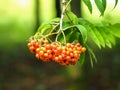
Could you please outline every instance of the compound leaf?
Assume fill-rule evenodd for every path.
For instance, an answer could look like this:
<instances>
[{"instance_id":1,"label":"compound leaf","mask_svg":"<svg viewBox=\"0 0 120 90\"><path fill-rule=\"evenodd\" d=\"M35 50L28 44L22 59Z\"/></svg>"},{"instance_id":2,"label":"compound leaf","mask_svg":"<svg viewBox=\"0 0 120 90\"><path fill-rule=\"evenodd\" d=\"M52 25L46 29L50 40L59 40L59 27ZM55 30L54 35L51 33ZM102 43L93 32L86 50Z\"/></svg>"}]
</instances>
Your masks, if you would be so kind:
<instances>
[{"instance_id":1,"label":"compound leaf","mask_svg":"<svg viewBox=\"0 0 120 90\"><path fill-rule=\"evenodd\" d=\"M99 10L102 16L104 14L105 8L104 4L100 1L102 0L94 0L96 5Z\"/></svg>"},{"instance_id":2,"label":"compound leaf","mask_svg":"<svg viewBox=\"0 0 120 90\"><path fill-rule=\"evenodd\" d=\"M92 12L92 5L90 0L83 0L83 1L86 5L88 8L90 12L91 14Z\"/></svg>"}]
</instances>

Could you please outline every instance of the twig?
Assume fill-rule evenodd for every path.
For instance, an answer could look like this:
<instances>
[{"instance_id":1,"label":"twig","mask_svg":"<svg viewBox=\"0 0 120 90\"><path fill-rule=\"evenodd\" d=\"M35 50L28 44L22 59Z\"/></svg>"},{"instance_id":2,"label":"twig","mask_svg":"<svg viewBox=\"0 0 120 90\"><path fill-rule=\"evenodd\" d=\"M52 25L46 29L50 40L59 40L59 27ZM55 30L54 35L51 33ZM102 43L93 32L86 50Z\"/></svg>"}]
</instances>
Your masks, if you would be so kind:
<instances>
[{"instance_id":1,"label":"twig","mask_svg":"<svg viewBox=\"0 0 120 90\"><path fill-rule=\"evenodd\" d=\"M63 23L63 19L65 14L65 12L71 1L71 0L68 1L70 2L66 3L66 0L62 0L62 10L60 22L60 29L58 35L56 37L56 42L58 38L61 33L62 33L64 38L65 43L66 45L66 39L63 29L63 25L62 27Z\"/></svg>"}]
</instances>

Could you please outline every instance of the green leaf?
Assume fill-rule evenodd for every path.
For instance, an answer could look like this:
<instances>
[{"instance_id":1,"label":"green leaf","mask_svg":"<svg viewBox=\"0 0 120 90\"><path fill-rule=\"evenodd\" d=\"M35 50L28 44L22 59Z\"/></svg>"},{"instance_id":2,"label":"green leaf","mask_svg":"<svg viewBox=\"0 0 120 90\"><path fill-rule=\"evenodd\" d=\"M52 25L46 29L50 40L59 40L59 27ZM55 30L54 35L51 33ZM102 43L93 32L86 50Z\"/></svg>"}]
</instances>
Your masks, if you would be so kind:
<instances>
[{"instance_id":1,"label":"green leaf","mask_svg":"<svg viewBox=\"0 0 120 90\"><path fill-rule=\"evenodd\" d=\"M80 64L83 65L85 60L85 53L81 53L80 58Z\"/></svg>"},{"instance_id":2,"label":"green leaf","mask_svg":"<svg viewBox=\"0 0 120 90\"><path fill-rule=\"evenodd\" d=\"M94 32L94 28L93 30L90 26L87 26L88 32L88 34L90 37L99 48L101 48L100 42L97 36Z\"/></svg>"},{"instance_id":3,"label":"green leaf","mask_svg":"<svg viewBox=\"0 0 120 90\"><path fill-rule=\"evenodd\" d=\"M63 29L66 39L67 42L74 42L72 41L77 40L79 35L78 36L79 33L75 30L73 29L77 29L75 27L71 27L69 24L69 27L66 23L66 26L65 23L63 24L67 27L63 28ZM58 41L63 42L64 42L64 40L63 33L61 33L58 38ZM73 38L73 36L74 36L74 37Z\"/></svg>"},{"instance_id":4,"label":"green leaf","mask_svg":"<svg viewBox=\"0 0 120 90\"><path fill-rule=\"evenodd\" d=\"M79 18L79 24L84 25L88 25L90 23L88 21L83 18Z\"/></svg>"},{"instance_id":5,"label":"green leaf","mask_svg":"<svg viewBox=\"0 0 120 90\"><path fill-rule=\"evenodd\" d=\"M92 54L89 54L91 66L93 69L93 59L91 55Z\"/></svg>"},{"instance_id":6,"label":"green leaf","mask_svg":"<svg viewBox=\"0 0 120 90\"><path fill-rule=\"evenodd\" d=\"M92 57L95 61L97 64L97 59L92 49L90 48L88 49L90 53L92 56Z\"/></svg>"},{"instance_id":7,"label":"green leaf","mask_svg":"<svg viewBox=\"0 0 120 90\"><path fill-rule=\"evenodd\" d=\"M106 8L106 0L102 0L102 4L104 8L105 11Z\"/></svg>"},{"instance_id":8,"label":"green leaf","mask_svg":"<svg viewBox=\"0 0 120 90\"><path fill-rule=\"evenodd\" d=\"M52 27L52 25L50 24L42 24L38 29L37 33L38 32L42 34L42 35L46 35L51 31Z\"/></svg>"},{"instance_id":9,"label":"green leaf","mask_svg":"<svg viewBox=\"0 0 120 90\"><path fill-rule=\"evenodd\" d=\"M110 49L112 46L112 45L109 39L108 34L105 33L105 28L103 27L98 27L97 30L98 28L105 41L106 47L107 45Z\"/></svg>"},{"instance_id":10,"label":"green leaf","mask_svg":"<svg viewBox=\"0 0 120 90\"><path fill-rule=\"evenodd\" d=\"M83 0L83 1L86 5L88 8L90 12L91 14L92 12L92 5L90 0Z\"/></svg>"},{"instance_id":11,"label":"green leaf","mask_svg":"<svg viewBox=\"0 0 120 90\"><path fill-rule=\"evenodd\" d=\"M93 59L97 64L97 59L93 51L90 47L87 46L87 48L89 55L92 68L93 68Z\"/></svg>"},{"instance_id":12,"label":"green leaf","mask_svg":"<svg viewBox=\"0 0 120 90\"><path fill-rule=\"evenodd\" d=\"M118 2L118 0L115 0L115 3L114 8L117 6Z\"/></svg>"},{"instance_id":13,"label":"green leaf","mask_svg":"<svg viewBox=\"0 0 120 90\"><path fill-rule=\"evenodd\" d=\"M72 30L71 35L67 38L69 38L69 42L71 43L75 40L78 40L79 36L79 34L76 30ZM73 29L74 29L74 28L73 27ZM81 41L81 43L82 43L82 42Z\"/></svg>"},{"instance_id":14,"label":"green leaf","mask_svg":"<svg viewBox=\"0 0 120 90\"><path fill-rule=\"evenodd\" d=\"M41 32L41 31L45 26L47 24L43 23L39 26L39 27L37 31L37 32Z\"/></svg>"},{"instance_id":15,"label":"green leaf","mask_svg":"<svg viewBox=\"0 0 120 90\"><path fill-rule=\"evenodd\" d=\"M83 39L83 43L86 43L87 39L87 29L82 25L75 25L75 27L77 27L81 34Z\"/></svg>"},{"instance_id":16,"label":"green leaf","mask_svg":"<svg viewBox=\"0 0 120 90\"><path fill-rule=\"evenodd\" d=\"M110 28L110 32L115 36L119 38L120 38L120 24L115 24L111 26L106 27L109 28Z\"/></svg>"},{"instance_id":17,"label":"green leaf","mask_svg":"<svg viewBox=\"0 0 120 90\"><path fill-rule=\"evenodd\" d=\"M101 46L105 47L105 42L101 34L98 29L94 27L94 30L93 30L97 37L101 45Z\"/></svg>"},{"instance_id":18,"label":"green leaf","mask_svg":"<svg viewBox=\"0 0 120 90\"><path fill-rule=\"evenodd\" d=\"M78 18L74 13L70 11L66 11L65 13L64 20L65 22L69 22L73 24L78 24Z\"/></svg>"},{"instance_id":19,"label":"green leaf","mask_svg":"<svg viewBox=\"0 0 120 90\"><path fill-rule=\"evenodd\" d=\"M52 22L59 22L60 20L60 18L52 18L54 19L50 20L50 24Z\"/></svg>"},{"instance_id":20,"label":"green leaf","mask_svg":"<svg viewBox=\"0 0 120 90\"><path fill-rule=\"evenodd\" d=\"M96 4L96 5L99 10L102 16L104 13L105 9L101 1L102 0L94 0Z\"/></svg>"},{"instance_id":21,"label":"green leaf","mask_svg":"<svg viewBox=\"0 0 120 90\"><path fill-rule=\"evenodd\" d=\"M111 43L111 44L115 45L116 44L115 37L114 38L113 34L111 34L110 30L112 29L104 27L105 28L104 32L105 30L105 35L106 33L109 40Z\"/></svg>"}]
</instances>

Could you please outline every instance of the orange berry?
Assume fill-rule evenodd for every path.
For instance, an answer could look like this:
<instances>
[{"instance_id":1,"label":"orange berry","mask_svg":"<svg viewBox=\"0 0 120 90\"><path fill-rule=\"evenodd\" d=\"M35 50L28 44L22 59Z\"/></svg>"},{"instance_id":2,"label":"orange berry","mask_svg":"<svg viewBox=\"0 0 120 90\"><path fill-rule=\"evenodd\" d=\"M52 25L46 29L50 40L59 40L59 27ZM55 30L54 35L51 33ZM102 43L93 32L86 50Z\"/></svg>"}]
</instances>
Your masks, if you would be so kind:
<instances>
[{"instance_id":1,"label":"orange berry","mask_svg":"<svg viewBox=\"0 0 120 90\"><path fill-rule=\"evenodd\" d=\"M31 45L30 41L27 45L29 48Z\"/></svg>"},{"instance_id":2,"label":"orange berry","mask_svg":"<svg viewBox=\"0 0 120 90\"><path fill-rule=\"evenodd\" d=\"M71 52L73 51L72 48L67 48L68 51Z\"/></svg>"},{"instance_id":3,"label":"orange berry","mask_svg":"<svg viewBox=\"0 0 120 90\"><path fill-rule=\"evenodd\" d=\"M82 52L85 52L86 50L86 48L84 47L82 47Z\"/></svg>"},{"instance_id":4,"label":"orange berry","mask_svg":"<svg viewBox=\"0 0 120 90\"><path fill-rule=\"evenodd\" d=\"M61 51L62 51L61 47L57 47L56 50L60 52Z\"/></svg>"},{"instance_id":5,"label":"orange berry","mask_svg":"<svg viewBox=\"0 0 120 90\"><path fill-rule=\"evenodd\" d=\"M48 57L48 53L44 53L44 57Z\"/></svg>"},{"instance_id":6,"label":"orange berry","mask_svg":"<svg viewBox=\"0 0 120 90\"><path fill-rule=\"evenodd\" d=\"M56 63L59 59L58 57L55 57L55 58Z\"/></svg>"},{"instance_id":7,"label":"orange berry","mask_svg":"<svg viewBox=\"0 0 120 90\"><path fill-rule=\"evenodd\" d=\"M44 58L43 61L45 62L49 62L50 61L49 58Z\"/></svg>"},{"instance_id":8,"label":"orange berry","mask_svg":"<svg viewBox=\"0 0 120 90\"><path fill-rule=\"evenodd\" d=\"M66 46L69 48L71 47L71 44L69 43L68 42Z\"/></svg>"},{"instance_id":9,"label":"orange berry","mask_svg":"<svg viewBox=\"0 0 120 90\"><path fill-rule=\"evenodd\" d=\"M74 57L78 58L76 57L79 57L79 54L75 53L74 56Z\"/></svg>"},{"instance_id":10,"label":"orange berry","mask_svg":"<svg viewBox=\"0 0 120 90\"><path fill-rule=\"evenodd\" d=\"M66 50L62 50L62 53L65 54L66 54Z\"/></svg>"},{"instance_id":11,"label":"orange berry","mask_svg":"<svg viewBox=\"0 0 120 90\"><path fill-rule=\"evenodd\" d=\"M52 58L52 54L48 54L48 58L51 59Z\"/></svg>"},{"instance_id":12,"label":"orange berry","mask_svg":"<svg viewBox=\"0 0 120 90\"><path fill-rule=\"evenodd\" d=\"M81 46L80 43L78 43L74 46L80 47Z\"/></svg>"},{"instance_id":13,"label":"orange berry","mask_svg":"<svg viewBox=\"0 0 120 90\"><path fill-rule=\"evenodd\" d=\"M46 50L51 49L51 45L47 44L46 46L45 44L45 48L48 49Z\"/></svg>"},{"instance_id":14,"label":"orange berry","mask_svg":"<svg viewBox=\"0 0 120 90\"><path fill-rule=\"evenodd\" d=\"M73 57L75 55L72 53L70 53L70 57Z\"/></svg>"},{"instance_id":15,"label":"orange berry","mask_svg":"<svg viewBox=\"0 0 120 90\"><path fill-rule=\"evenodd\" d=\"M62 46L61 49L64 50L65 50L65 46Z\"/></svg>"},{"instance_id":16,"label":"orange berry","mask_svg":"<svg viewBox=\"0 0 120 90\"><path fill-rule=\"evenodd\" d=\"M65 54L67 55L70 55L70 52L68 51L67 50Z\"/></svg>"},{"instance_id":17,"label":"orange berry","mask_svg":"<svg viewBox=\"0 0 120 90\"><path fill-rule=\"evenodd\" d=\"M36 49L32 46L29 48L31 52L34 52L35 50Z\"/></svg>"},{"instance_id":18,"label":"orange berry","mask_svg":"<svg viewBox=\"0 0 120 90\"><path fill-rule=\"evenodd\" d=\"M62 60L62 55L60 55L58 56L59 60Z\"/></svg>"},{"instance_id":19,"label":"orange berry","mask_svg":"<svg viewBox=\"0 0 120 90\"><path fill-rule=\"evenodd\" d=\"M80 47L75 48L79 51L83 48L81 47Z\"/></svg>"},{"instance_id":20,"label":"orange berry","mask_svg":"<svg viewBox=\"0 0 120 90\"><path fill-rule=\"evenodd\" d=\"M40 48L37 48L36 51L36 53L39 53L40 52Z\"/></svg>"},{"instance_id":21,"label":"orange berry","mask_svg":"<svg viewBox=\"0 0 120 90\"><path fill-rule=\"evenodd\" d=\"M55 50L53 51L55 55L59 55L61 53L57 50Z\"/></svg>"},{"instance_id":22,"label":"orange berry","mask_svg":"<svg viewBox=\"0 0 120 90\"><path fill-rule=\"evenodd\" d=\"M46 40L48 39L44 40L44 44L48 44L48 40Z\"/></svg>"},{"instance_id":23,"label":"orange berry","mask_svg":"<svg viewBox=\"0 0 120 90\"><path fill-rule=\"evenodd\" d=\"M40 51L41 49L44 53L46 50L46 48L44 47L40 47Z\"/></svg>"},{"instance_id":24,"label":"orange berry","mask_svg":"<svg viewBox=\"0 0 120 90\"><path fill-rule=\"evenodd\" d=\"M38 47L39 45L38 41L37 43L36 41L35 46Z\"/></svg>"},{"instance_id":25,"label":"orange berry","mask_svg":"<svg viewBox=\"0 0 120 90\"><path fill-rule=\"evenodd\" d=\"M31 40L31 45L33 45L33 47L36 43L36 41L34 39L32 42Z\"/></svg>"},{"instance_id":26,"label":"orange berry","mask_svg":"<svg viewBox=\"0 0 120 90\"><path fill-rule=\"evenodd\" d=\"M39 52L40 56L41 56L45 53L42 51Z\"/></svg>"},{"instance_id":27,"label":"orange berry","mask_svg":"<svg viewBox=\"0 0 120 90\"><path fill-rule=\"evenodd\" d=\"M39 59L40 58L38 53L37 55L36 53L36 58Z\"/></svg>"},{"instance_id":28,"label":"orange berry","mask_svg":"<svg viewBox=\"0 0 120 90\"><path fill-rule=\"evenodd\" d=\"M52 51L51 50L47 50L47 53L50 54L51 54Z\"/></svg>"},{"instance_id":29,"label":"orange berry","mask_svg":"<svg viewBox=\"0 0 120 90\"><path fill-rule=\"evenodd\" d=\"M66 56L66 60L70 60L71 59L70 56Z\"/></svg>"},{"instance_id":30,"label":"orange berry","mask_svg":"<svg viewBox=\"0 0 120 90\"><path fill-rule=\"evenodd\" d=\"M76 58L72 58L71 61L72 63L76 63L77 59Z\"/></svg>"},{"instance_id":31,"label":"orange berry","mask_svg":"<svg viewBox=\"0 0 120 90\"><path fill-rule=\"evenodd\" d=\"M52 61L56 60L55 59L55 55L52 55Z\"/></svg>"},{"instance_id":32,"label":"orange berry","mask_svg":"<svg viewBox=\"0 0 120 90\"><path fill-rule=\"evenodd\" d=\"M63 60L64 58L65 60L66 55L62 53L61 55Z\"/></svg>"}]
</instances>

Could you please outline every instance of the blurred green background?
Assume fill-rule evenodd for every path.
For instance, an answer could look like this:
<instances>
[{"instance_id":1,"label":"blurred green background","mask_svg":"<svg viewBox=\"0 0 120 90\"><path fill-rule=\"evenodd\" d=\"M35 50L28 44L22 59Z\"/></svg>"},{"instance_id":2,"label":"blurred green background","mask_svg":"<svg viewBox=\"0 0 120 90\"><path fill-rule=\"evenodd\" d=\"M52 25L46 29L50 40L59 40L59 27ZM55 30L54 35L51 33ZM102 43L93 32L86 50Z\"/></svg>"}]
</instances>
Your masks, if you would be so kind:
<instances>
[{"instance_id":1,"label":"blurred green background","mask_svg":"<svg viewBox=\"0 0 120 90\"><path fill-rule=\"evenodd\" d=\"M0 3L0 90L120 90L120 40L116 38L116 44L112 49L108 48L107 48L100 50L96 48L94 48L94 50L96 54L98 59L98 63L95 63L93 69L91 68L89 58L88 60L88 55L86 55L85 62L83 66L81 67L79 63L79 62L75 65L73 66L63 67L55 63L44 63L40 61L37 60L29 51L27 47L28 38L32 35L34 35L38 27L42 22L46 22L53 18L60 15L59 14L59 4L58 0L1 0ZM108 11L105 12L105 16L103 17L99 17L98 18L99 14L98 12L96 16L96 12L95 10L91 16L89 12L84 4L82 2L82 8L81 10L80 8L80 2L79 0L77 1L73 0L72 3L72 10L79 16L81 16L89 20L94 23L100 23L100 21L104 21L109 22L113 24L116 23L120 23L120 15L118 12L120 11L119 6L120 8L119 3L115 10L110 10L110 6L112 6L112 3L108 5ZM80 9L81 13L80 15Z\"/></svg>"}]
</instances>

